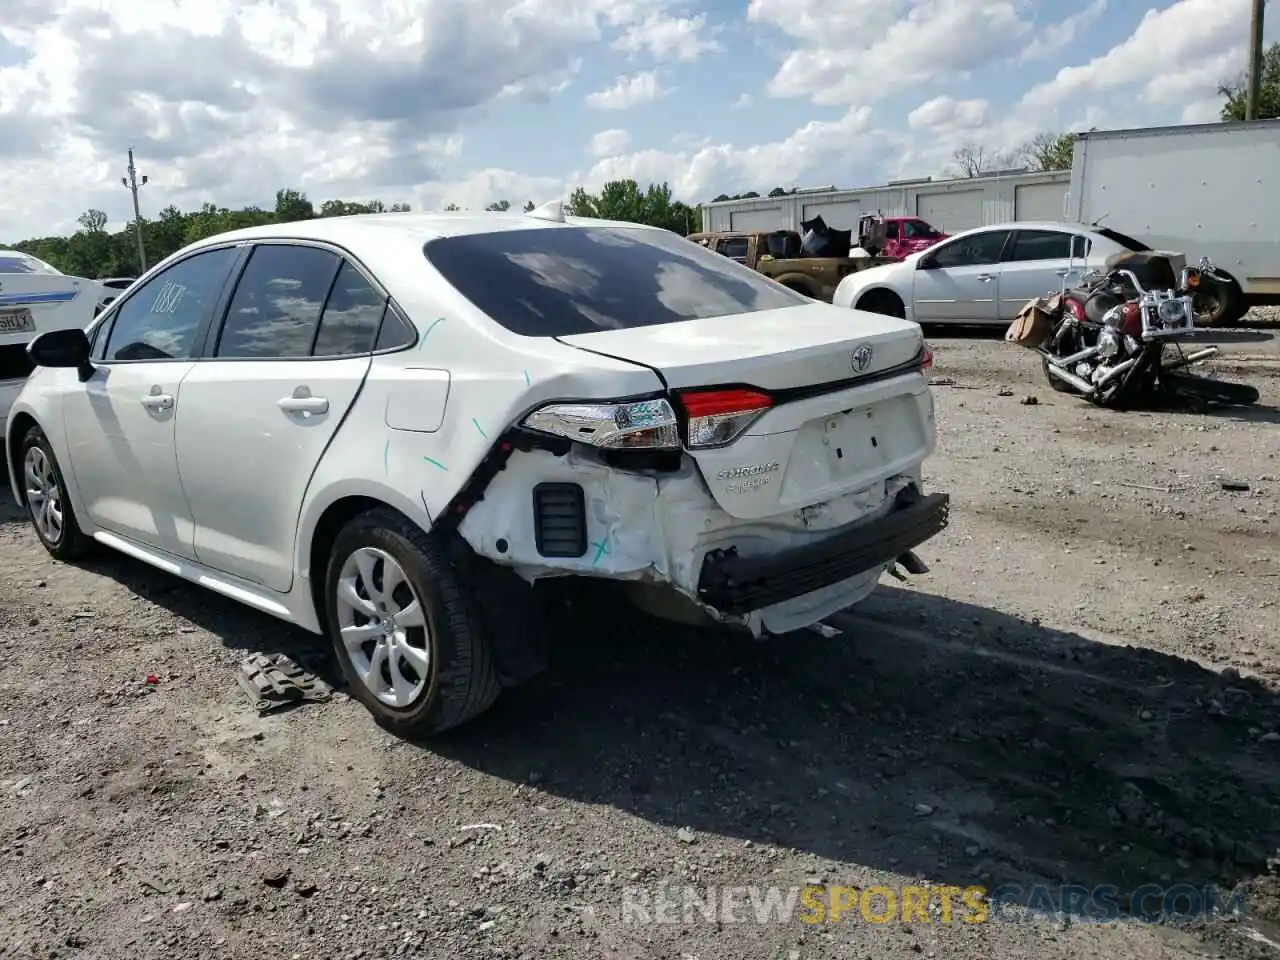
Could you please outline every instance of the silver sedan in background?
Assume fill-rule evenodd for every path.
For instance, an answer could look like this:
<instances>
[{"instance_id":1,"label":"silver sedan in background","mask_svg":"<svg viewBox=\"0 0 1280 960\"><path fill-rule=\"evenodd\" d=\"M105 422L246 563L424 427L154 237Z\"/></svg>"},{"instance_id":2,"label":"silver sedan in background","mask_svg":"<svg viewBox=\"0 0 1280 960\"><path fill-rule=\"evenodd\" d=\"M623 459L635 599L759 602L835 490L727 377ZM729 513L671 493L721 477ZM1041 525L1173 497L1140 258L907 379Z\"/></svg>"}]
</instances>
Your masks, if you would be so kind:
<instances>
[{"instance_id":1,"label":"silver sedan in background","mask_svg":"<svg viewBox=\"0 0 1280 960\"><path fill-rule=\"evenodd\" d=\"M1101 269L1112 255L1150 249L1136 240L1108 228L1074 223L1025 221L989 225L962 232L934 246L906 257L903 261L871 268L844 277L833 296L833 304L912 320L920 324L1009 324L1028 300L1060 288L1065 277L1070 283L1090 269Z\"/></svg>"}]
</instances>

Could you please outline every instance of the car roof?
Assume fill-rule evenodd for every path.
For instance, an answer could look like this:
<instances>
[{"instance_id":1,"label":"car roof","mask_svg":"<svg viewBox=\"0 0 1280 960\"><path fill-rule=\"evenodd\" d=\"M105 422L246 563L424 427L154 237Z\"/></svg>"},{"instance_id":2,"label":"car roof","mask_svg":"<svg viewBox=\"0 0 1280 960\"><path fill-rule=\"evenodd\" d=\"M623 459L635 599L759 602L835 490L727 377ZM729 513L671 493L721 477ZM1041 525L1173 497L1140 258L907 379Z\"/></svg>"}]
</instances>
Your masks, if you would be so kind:
<instances>
[{"instance_id":1,"label":"car roof","mask_svg":"<svg viewBox=\"0 0 1280 960\"><path fill-rule=\"evenodd\" d=\"M635 223L566 216L563 221L546 220L520 212L483 212L449 211L428 213L399 212L327 217L261 225L220 233L193 244L189 249L228 242L261 239L291 239L333 243L340 246L411 242L419 246L438 238L534 229L559 229L590 226L644 230L663 229Z\"/></svg>"},{"instance_id":2,"label":"car roof","mask_svg":"<svg viewBox=\"0 0 1280 960\"><path fill-rule=\"evenodd\" d=\"M1001 229L1038 229L1060 231L1096 233L1098 228L1092 225L1075 222L1063 221L1009 221L992 224L988 224L961 232L958 236L968 233Z\"/></svg>"}]
</instances>

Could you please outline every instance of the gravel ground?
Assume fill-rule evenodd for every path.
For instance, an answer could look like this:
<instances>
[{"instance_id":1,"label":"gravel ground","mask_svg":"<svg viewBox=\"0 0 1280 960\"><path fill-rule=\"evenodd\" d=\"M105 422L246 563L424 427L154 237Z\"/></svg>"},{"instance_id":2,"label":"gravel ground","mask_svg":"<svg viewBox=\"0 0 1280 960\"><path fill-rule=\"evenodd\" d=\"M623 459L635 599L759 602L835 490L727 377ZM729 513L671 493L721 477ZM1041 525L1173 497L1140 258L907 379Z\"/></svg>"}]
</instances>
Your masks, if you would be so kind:
<instances>
[{"instance_id":1,"label":"gravel ground","mask_svg":"<svg viewBox=\"0 0 1280 960\"><path fill-rule=\"evenodd\" d=\"M953 526L920 552L934 570L904 586L889 579L867 604L832 621L838 637L808 632L760 645L585 609L560 631L553 669L472 726L426 748L392 739L346 698L260 719L234 683L233 664L250 650L285 651L326 671L309 636L129 560L110 556L78 568L51 563L7 499L0 512L0 957L169 958L525 957L642 958L1259 958L1280 952L1280 900L1267 863L1280 849L1280 552L1276 549L1280 499L1280 351L1275 343L1229 344L1220 369L1263 390L1263 407L1214 415L1107 413L1049 390L1032 355L987 336L936 339L940 447L928 479L954 496ZM1246 920L1189 923L943 922L935 898L928 921L869 923L854 909L839 923L709 921L695 911L663 924L622 916L627 888L873 886L1114 885L1123 895L1145 883L1233 886L1255 880Z\"/></svg>"}]
</instances>

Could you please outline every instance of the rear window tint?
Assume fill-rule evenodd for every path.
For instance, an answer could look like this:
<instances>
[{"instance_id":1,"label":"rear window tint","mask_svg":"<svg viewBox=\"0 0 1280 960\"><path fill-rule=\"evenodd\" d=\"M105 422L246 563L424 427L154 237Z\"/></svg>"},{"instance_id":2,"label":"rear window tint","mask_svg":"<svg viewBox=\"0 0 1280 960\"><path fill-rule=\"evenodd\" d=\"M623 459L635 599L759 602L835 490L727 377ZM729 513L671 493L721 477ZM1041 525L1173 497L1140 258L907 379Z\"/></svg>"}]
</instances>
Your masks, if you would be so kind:
<instances>
[{"instance_id":1,"label":"rear window tint","mask_svg":"<svg viewBox=\"0 0 1280 960\"><path fill-rule=\"evenodd\" d=\"M554 337L756 312L808 304L809 300L767 279L748 268L670 232L619 227L552 227L447 237L431 241L423 248L428 261L468 300L507 330L524 336Z\"/></svg>"}]
</instances>

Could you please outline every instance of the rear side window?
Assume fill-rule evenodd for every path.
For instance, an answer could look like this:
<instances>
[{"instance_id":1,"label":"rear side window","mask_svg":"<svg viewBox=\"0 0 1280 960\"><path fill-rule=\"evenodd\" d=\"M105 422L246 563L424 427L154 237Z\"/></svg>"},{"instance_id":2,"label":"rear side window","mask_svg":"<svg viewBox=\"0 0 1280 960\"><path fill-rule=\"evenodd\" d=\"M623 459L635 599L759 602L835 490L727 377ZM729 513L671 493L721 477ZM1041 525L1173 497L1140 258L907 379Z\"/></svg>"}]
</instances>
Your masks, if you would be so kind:
<instances>
[{"instance_id":1,"label":"rear side window","mask_svg":"<svg viewBox=\"0 0 1280 960\"><path fill-rule=\"evenodd\" d=\"M501 326L517 334L534 337L553 337L725 316L805 305L812 301L768 280L753 270L667 231L620 227L550 227L439 238L423 248L428 261L460 293Z\"/></svg>"},{"instance_id":2,"label":"rear side window","mask_svg":"<svg viewBox=\"0 0 1280 960\"><path fill-rule=\"evenodd\" d=\"M312 355L320 357L349 356L372 352L387 301L354 267L344 261L323 311Z\"/></svg>"},{"instance_id":3,"label":"rear side window","mask_svg":"<svg viewBox=\"0 0 1280 960\"><path fill-rule=\"evenodd\" d=\"M745 237L735 237L721 240L719 250L720 254L734 260L743 261L747 258L749 249L749 239Z\"/></svg>"},{"instance_id":4,"label":"rear side window","mask_svg":"<svg viewBox=\"0 0 1280 960\"><path fill-rule=\"evenodd\" d=\"M1008 259L1014 261L1067 260L1073 256L1078 257L1087 256L1089 245L1088 238L1064 232L1041 230L1020 230L1016 233Z\"/></svg>"},{"instance_id":5,"label":"rear side window","mask_svg":"<svg viewBox=\"0 0 1280 960\"><path fill-rule=\"evenodd\" d=\"M255 248L237 283L222 330L215 355L220 358L256 359L307 357L310 353L324 306L341 262L335 254L318 248L280 244L263 244Z\"/></svg>"}]
</instances>

